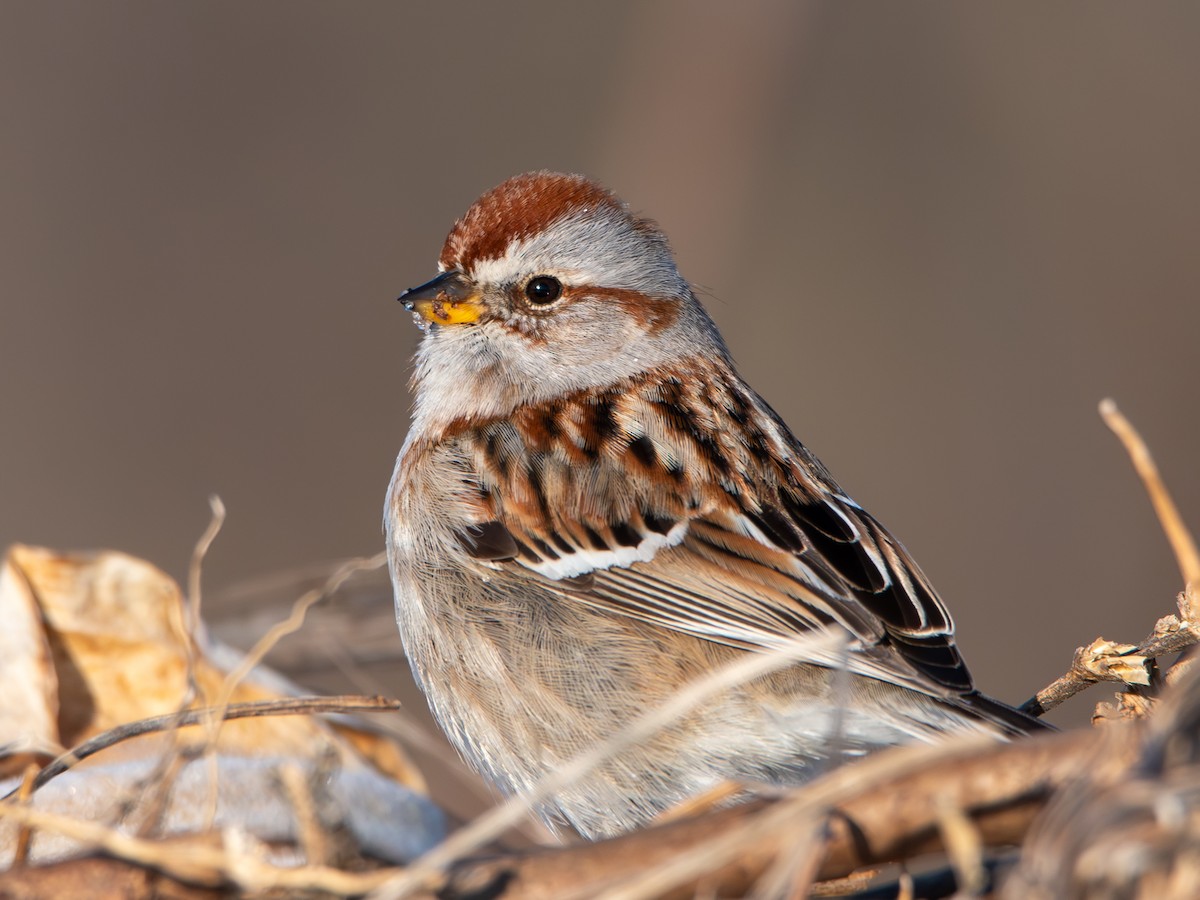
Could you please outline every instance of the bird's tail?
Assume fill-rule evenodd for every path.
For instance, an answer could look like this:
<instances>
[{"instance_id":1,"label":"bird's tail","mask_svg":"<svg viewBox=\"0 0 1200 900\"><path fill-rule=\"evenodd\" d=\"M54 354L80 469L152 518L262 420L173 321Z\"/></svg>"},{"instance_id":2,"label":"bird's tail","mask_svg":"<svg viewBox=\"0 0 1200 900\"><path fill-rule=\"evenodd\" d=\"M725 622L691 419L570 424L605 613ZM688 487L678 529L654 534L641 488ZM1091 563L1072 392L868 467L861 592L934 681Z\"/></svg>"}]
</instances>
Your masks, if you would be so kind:
<instances>
[{"instance_id":1,"label":"bird's tail","mask_svg":"<svg viewBox=\"0 0 1200 900\"><path fill-rule=\"evenodd\" d=\"M1053 726L1025 712L977 691L973 691L961 698L966 709L986 721L996 724L1006 733L1013 736L1056 730Z\"/></svg>"}]
</instances>

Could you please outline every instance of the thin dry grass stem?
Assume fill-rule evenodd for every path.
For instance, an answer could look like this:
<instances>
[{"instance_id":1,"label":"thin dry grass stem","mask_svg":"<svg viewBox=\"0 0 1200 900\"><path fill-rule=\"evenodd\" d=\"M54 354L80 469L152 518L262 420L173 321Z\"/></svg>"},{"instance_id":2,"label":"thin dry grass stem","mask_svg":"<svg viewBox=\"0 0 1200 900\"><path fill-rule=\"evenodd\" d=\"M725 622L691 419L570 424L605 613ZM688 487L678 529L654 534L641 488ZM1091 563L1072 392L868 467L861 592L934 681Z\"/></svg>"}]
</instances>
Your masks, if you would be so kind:
<instances>
[{"instance_id":1,"label":"thin dry grass stem","mask_svg":"<svg viewBox=\"0 0 1200 900\"><path fill-rule=\"evenodd\" d=\"M692 862L679 864L680 884L663 895L678 900L705 890L724 896L743 896L753 889L755 879L774 865L779 852L790 852L788 826L810 821L833 809L819 853L818 882L811 890L812 896L842 895L873 886L864 866L879 867L942 851L934 798L948 792L973 820L989 847L1017 844L1049 794L1080 771L1100 768L1092 763L1096 749L1109 748L1114 739L1131 735L1131 729L1113 729L1111 734L1048 735L1005 745L975 734L938 744L892 749L845 766L781 799L755 802L594 844L562 848L557 852L465 860L452 867L445 882L435 887L447 900L481 896L545 898L593 897L605 890L631 889L639 875L652 874L680 853L693 853ZM743 828L780 803L795 803L795 817L782 827L758 835ZM742 843L729 864L715 868L711 841L742 834ZM1129 765L1129 753L1107 749L1099 757L1107 768Z\"/></svg>"},{"instance_id":2,"label":"thin dry grass stem","mask_svg":"<svg viewBox=\"0 0 1200 900\"><path fill-rule=\"evenodd\" d=\"M652 824L658 825L691 817L718 807L732 798L745 791L745 786L736 782L727 780L700 794L685 800L655 817Z\"/></svg>"},{"instance_id":3,"label":"thin dry grass stem","mask_svg":"<svg viewBox=\"0 0 1200 900\"><path fill-rule=\"evenodd\" d=\"M456 775L455 786L465 790L488 807L495 803L495 795L475 772L469 768L459 755L407 710L399 709L394 713L377 721L376 726L382 731L400 740L405 746L428 754ZM365 694L386 694L385 687L357 663L339 638L331 637L321 648L326 657L354 688ZM541 821L529 819L520 828L535 844L557 844L557 837ZM456 814L455 803L441 805L452 817ZM473 809L470 815L464 814L458 817L464 819L474 816Z\"/></svg>"},{"instance_id":4,"label":"thin dry grass stem","mask_svg":"<svg viewBox=\"0 0 1200 900\"><path fill-rule=\"evenodd\" d=\"M203 564L208 552L223 526L226 516L226 508L218 495L212 495L209 499L211 514L210 522L196 543L190 560L188 574L188 588L185 600L187 613L186 630L183 636L194 657L189 662L194 660L195 640L200 628L202 600L201 585Z\"/></svg>"},{"instance_id":5,"label":"thin dry grass stem","mask_svg":"<svg viewBox=\"0 0 1200 900\"><path fill-rule=\"evenodd\" d=\"M1148 448L1138 432L1119 410L1112 398L1107 398L1101 402L1099 409L1104 421L1122 442L1146 488L1160 523L1171 545L1185 585L1189 585L1200 581L1200 554L1195 541L1164 484Z\"/></svg>"},{"instance_id":6,"label":"thin dry grass stem","mask_svg":"<svg viewBox=\"0 0 1200 900\"><path fill-rule=\"evenodd\" d=\"M278 776L286 794L297 825L297 836L307 864L321 866L328 865L332 857L332 844L319 818L307 775L299 766L293 763L284 763L278 767Z\"/></svg>"},{"instance_id":7,"label":"thin dry grass stem","mask_svg":"<svg viewBox=\"0 0 1200 900\"><path fill-rule=\"evenodd\" d=\"M833 711L833 719L827 738L824 758L817 761L813 773L816 776L838 766L844 761L846 748L845 724L847 711L852 707L851 696L852 679L850 668L850 655L851 651L849 633L839 635L839 665L833 667L830 688Z\"/></svg>"},{"instance_id":8,"label":"thin dry grass stem","mask_svg":"<svg viewBox=\"0 0 1200 900\"><path fill-rule=\"evenodd\" d=\"M210 790L206 813L206 822L215 820L217 797L216 792L215 749L225 717L222 712L230 703L234 691L280 640L302 627L308 610L319 601L337 591L340 586L355 573L381 567L386 561L386 554L382 552L369 558L353 559L340 566L321 587L309 591L296 600L287 618L271 627L245 655L239 663L224 679L212 708L213 712L205 724L206 730L205 753L214 768L210 782Z\"/></svg>"},{"instance_id":9,"label":"thin dry grass stem","mask_svg":"<svg viewBox=\"0 0 1200 900\"><path fill-rule=\"evenodd\" d=\"M959 894L968 897L980 896L985 889L988 880L985 868L982 836L971 820L953 798L947 795L941 795L937 802L938 827L959 887Z\"/></svg>"},{"instance_id":10,"label":"thin dry grass stem","mask_svg":"<svg viewBox=\"0 0 1200 900\"><path fill-rule=\"evenodd\" d=\"M371 557L350 560L339 567L321 587L309 591L296 600L287 618L271 627L244 656L237 667L227 675L223 682L213 709L218 710L228 705L234 691L280 640L302 628L307 611L318 602L336 592L345 581L357 572L370 570L381 567L386 561L386 554L382 552ZM215 726L219 729L221 717L214 717Z\"/></svg>"},{"instance_id":11,"label":"thin dry grass stem","mask_svg":"<svg viewBox=\"0 0 1200 900\"><path fill-rule=\"evenodd\" d=\"M802 819L798 818L784 825L792 833L779 842L780 849L773 862L756 882L748 900L803 900L808 897L817 877L819 865L824 844L823 835L826 823L826 817L811 817Z\"/></svg>"},{"instance_id":12,"label":"thin dry grass stem","mask_svg":"<svg viewBox=\"0 0 1200 900\"><path fill-rule=\"evenodd\" d=\"M824 827L826 816L812 809L809 803L790 799L782 801L727 832L699 843L673 858L599 894L596 900L645 900L659 896L727 865L740 857L748 848L769 842L771 846L778 846L780 833L795 833L798 821L807 815L811 817L805 830L812 845L819 846L816 835Z\"/></svg>"},{"instance_id":13,"label":"thin dry grass stem","mask_svg":"<svg viewBox=\"0 0 1200 900\"><path fill-rule=\"evenodd\" d=\"M372 900L398 900L438 881L444 867L493 841L518 823L542 802L555 793L566 788L616 754L645 740L707 700L733 687L753 680L811 655L815 644L826 650L835 646L835 639L828 636L806 636L764 653L750 655L693 682L675 694L665 703L639 717L597 747L576 757L542 780L527 794L512 797L477 818L418 860L400 878L372 893Z\"/></svg>"},{"instance_id":14,"label":"thin dry grass stem","mask_svg":"<svg viewBox=\"0 0 1200 900\"><path fill-rule=\"evenodd\" d=\"M33 829L26 823L21 823L17 835L12 867L16 868L24 865L28 857L33 835ZM25 767L21 783L16 796L17 802L22 805L28 804L34 789L34 780L38 771L38 765L31 763Z\"/></svg>"},{"instance_id":15,"label":"thin dry grass stem","mask_svg":"<svg viewBox=\"0 0 1200 900\"><path fill-rule=\"evenodd\" d=\"M629 900L653 897L696 880L752 853L778 853L785 849L786 837L807 832L812 844L814 876L825 850L825 841L816 839L828 823L829 811L879 785L893 782L911 773L940 764L948 766L986 746L994 746L995 739L985 736L969 734L955 737L941 744L900 747L856 761L854 765L842 767L803 787L796 789L761 812L741 820L735 826L693 846L669 861L637 875L601 894L606 900Z\"/></svg>"},{"instance_id":16,"label":"thin dry grass stem","mask_svg":"<svg viewBox=\"0 0 1200 900\"><path fill-rule=\"evenodd\" d=\"M32 790L36 791L76 763L123 741L146 734L202 724L218 711L215 707L203 707L185 711L182 716L172 713L120 725L82 743L41 769L33 781ZM399 701L381 697L350 696L289 698L276 700L265 700L227 705L221 713L228 720L280 715L303 715L335 713L390 712L399 708ZM4 797L2 801L10 801L18 796L19 789Z\"/></svg>"},{"instance_id":17,"label":"thin dry grass stem","mask_svg":"<svg viewBox=\"0 0 1200 900\"><path fill-rule=\"evenodd\" d=\"M149 790L149 796L142 805L142 819L135 833L142 837L149 837L157 831L168 808L173 786L188 761L188 755L179 751L179 728L172 728L167 731L171 736L171 744L173 751L165 764L160 761L151 774L142 780L143 791L131 791L133 798ZM124 804L126 808L122 816L121 822L133 811L136 801L132 800Z\"/></svg>"},{"instance_id":18,"label":"thin dry grass stem","mask_svg":"<svg viewBox=\"0 0 1200 900\"><path fill-rule=\"evenodd\" d=\"M357 873L322 866L278 867L262 860L259 846L237 832L226 831L219 846L203 840L175 841L150 840L125 834L100 824L20 806L0 805L0 819L10 819L42 830L55 832L82 844L134 864L155 869L183 882L207 886L231 883L246 891L322 891L339 896L362 895L395 876L396 869L386 869Z\"/></svg>"},{"instance_id":19,"label":"thin dry grass stem","mask_svg":"<svg viewBox=\"0 0 1200 900\"><path fill-rule=\"evenodd\" d=\"M1144 686L1150 685L1149 661L1165 655L1187 650L1200 643L1200 551L1169 493L1144 441L1134 427L1120 412L1111 398L1100 403L1099 411L1105 422L1121 441L1146 489L1162 528L1171 546L1184 581L1185 587L1178 600L1179 615L1160 618L1151 634L1138 645L1120 644L1099 638L1087 647L1078 649L1069 670L1021 706L1022 710L1038 716L1049 711L1093 684L1104 682Z\"/></svg>"},{"instance_id":20,"label":"thin dry grass stem","mask_svg":"<svg viewBox=\"0 0 1200 900\"><path fill-rule=\"evenodd\" d=\"M413 748L437 756L463 774L465 783L479 786L478 795L492 801L495 795L485 789L457 754L447 754L447 744L406 710L400 708L386 721L377 724ZM358 664L339 637L332 636L321 648L326 657L346 680L363 695L383 695L387 693L386 687Z\"/></svg>"},{"instance_id":21,"label":"thin dry grass stem","mask_svg":"<svg viewBox=\"0 0 1200 900\"><path fill-rule=\"evenodd\" d=\"M209 497L211 516L207 526L195 543L189 564L187 592L181 605L169 607L169 619L185 657L185 688L177 707L177 715L181 715L199 699L202 705L209 703L211 698L202 695L202 689L196 677L196 665L199 654L198 637L201 626L201 580L203 563L226 518L226 507L216 494ZM151 833L167 803L174 781L182 767L179 763L179 729L172 729L152 772L143 780L141 789L134 789L123 805L129 812L147 791L151 792L147 805L151 811L137 832L143 836ZM215 767L210 773L210 782L216 784Z\"/></svg>"}]
</instances>

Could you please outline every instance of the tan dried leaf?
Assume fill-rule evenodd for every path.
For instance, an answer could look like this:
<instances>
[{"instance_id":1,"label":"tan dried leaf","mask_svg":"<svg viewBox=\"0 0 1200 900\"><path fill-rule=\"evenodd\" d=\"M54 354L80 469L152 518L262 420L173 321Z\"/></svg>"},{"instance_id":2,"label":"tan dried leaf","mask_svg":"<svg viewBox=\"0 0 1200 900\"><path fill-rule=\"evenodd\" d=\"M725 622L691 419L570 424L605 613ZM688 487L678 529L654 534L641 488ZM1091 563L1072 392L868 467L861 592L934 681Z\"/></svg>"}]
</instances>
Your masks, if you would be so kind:
<instances>
[{"instance_id":1,"label":"tan dried leaf","mask_svg":"<svg viewBox=\"0 0 1200 900\"><path fill-rule=\"evenodd\" d=\"M0 683L4 688L0 693L0 778L22 771L33 754L54 754L59 750L58 717L58 681L37 604L28 584L11 560L6 558L0 566L0 668Z\"/></svg>"},{"instance_id":2,"label":"tan dried leaf","mask_svg":"<svg viewBox=\"0 0 1200 900\"><path fill-rule=\"evenodd\" d=\"M27 674L52 694L42 705L57 703L61 742L70 746L123 723L176 712L188 693L188 636L184 630L184 600L176 583L158 568L123 553L62 554L48 549L17 545L10 549L6 562L7 583L24 584L26 604L38 621L49 662ZM425 785L416 768L394 742L348 725L332 726L312 716L252 718L222 724L217 749L224 753L309 759L331 746L346 760L366 759L382 772L421 792ZM192 673L200 695L189 705L197 707L213 703L228 673L205 656L203 642L196 646ZM252 677L235 688L230 700L235 703L278 698L278 691L255 684ZM185 729L184 743L201 743L206 739L203 728ZM139 754L135 744L162 739L150 737L124 743L119 752Z\"/></svg>"}]
</instances>

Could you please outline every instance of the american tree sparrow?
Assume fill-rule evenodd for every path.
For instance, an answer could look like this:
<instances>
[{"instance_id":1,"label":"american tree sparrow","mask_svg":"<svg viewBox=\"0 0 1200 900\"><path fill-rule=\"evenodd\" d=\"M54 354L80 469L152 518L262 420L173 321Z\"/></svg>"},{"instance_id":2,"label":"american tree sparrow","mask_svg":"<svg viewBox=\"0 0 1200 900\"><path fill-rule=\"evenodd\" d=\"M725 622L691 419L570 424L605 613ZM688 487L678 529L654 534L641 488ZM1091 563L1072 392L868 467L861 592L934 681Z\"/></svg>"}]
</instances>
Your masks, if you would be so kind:
<instances>
[{"instance_id":1,"label":"american tree sparrow","mask_svg":"<svg viewBox=\"0 0 1200 900\"><path fill-rule=\"evenodd\" d=\"M529 789L540 778L718 666L805 634L841 633L843 646L724 692L557 795L541 813L593 839L622 832L726 780L788 784L804 781L831 755L853 754L969 728L1010 735L1039 727L1039 722L977 692L956 647L950 615L914 561L884 527L845 494L822 465L736 372L719 332L677 270L664 234L603 188L583 177L539 172L512 178L484 194L453 227L441 251L438 277L400 297L425 332L415 361L415 414L391 482L384 517L399 626L412 668L446 734L467 759L506 794Z\"/></svg>"}]
</instances>

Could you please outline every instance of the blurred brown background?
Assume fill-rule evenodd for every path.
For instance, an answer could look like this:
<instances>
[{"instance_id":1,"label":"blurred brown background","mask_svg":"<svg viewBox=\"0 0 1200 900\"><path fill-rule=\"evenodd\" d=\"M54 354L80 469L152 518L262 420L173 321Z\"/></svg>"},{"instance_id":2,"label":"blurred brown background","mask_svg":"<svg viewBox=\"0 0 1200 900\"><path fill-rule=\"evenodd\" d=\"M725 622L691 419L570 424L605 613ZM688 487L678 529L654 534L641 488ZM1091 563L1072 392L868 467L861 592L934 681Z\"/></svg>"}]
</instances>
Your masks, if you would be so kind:
<instances>
[{"instance_id":1,"label":"blurred brown background","mask_svg":"<svg viewBox=\"0 0 1200 900\"><path fill-rule=\"evenodd\" d=\"M590 173L662 223L749 378L856 497L905 540L955 610L966 655L984 689L1017 703L1061 671L1074 647L1097 635L1136 640L1170 607L1180 579L1139 484L1095 408L1110 393L1145 433L1184 512L1200 526L1196 354L1200 317L1200 106L1200 6L1101 4L594 3L525 3L63 2L0 2L0 541L125 549L181 577L215 491L230 513L205 569L211 595L257 577L380 550L382 497L408 420L407 365L419 333L393 298L429 277L448 226L482 190L519 171L544 167ZM371 638L399 648L388 628Z\"/></svg>"}]
</instances>

